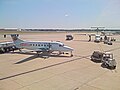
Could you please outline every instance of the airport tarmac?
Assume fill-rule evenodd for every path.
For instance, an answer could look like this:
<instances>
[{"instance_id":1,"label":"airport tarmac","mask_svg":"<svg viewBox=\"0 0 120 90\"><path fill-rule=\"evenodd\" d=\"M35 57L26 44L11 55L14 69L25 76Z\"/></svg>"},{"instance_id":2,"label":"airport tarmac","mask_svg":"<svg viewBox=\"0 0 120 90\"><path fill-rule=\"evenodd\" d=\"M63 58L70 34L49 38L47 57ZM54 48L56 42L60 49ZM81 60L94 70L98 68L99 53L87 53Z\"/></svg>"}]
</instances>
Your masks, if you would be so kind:
<instances>
[{"instance_id":1,"label":"airport tarmac","mask_svg":"<svg viewBox=\"0 0 120 90\"><path fill-rule=\"evenodd\" d=\"M71 57L63 56L56 57L58 56L52 56L48 58L45 59L40 57L35 57L35 53L31 53L21 54L17 51L14 52L16 53L10 53L0 54L0 90L120 90L120 44L119 39L120 41L120 36L113 36L119 41L117 42L113 42L113 45L109 45L103 44L103 42L100 43L88 42L88 36L77 35L75 35L79 33L67 33L63 32L61 33L56 32L58 33L51 32L53 33L20 33L20 38L25 40L36 41L45 41L43 40L50 41L48 40L55 41L60 41L69 46L73 48L74 48L73 55L75 56ZM117 66L116 70L110 70L101 66L101 63L96 63L91 61L90 58L91 54L96 50L106 51L110 51L114 54L114 58L115 58L117 62ZM66 41L65 38L66 34L70 34L74 35L74 40L70 41ZM1 34L0 37L0 42L7 41L11 41L11 37L3 38Z\"/></svg>"}]
</instances>

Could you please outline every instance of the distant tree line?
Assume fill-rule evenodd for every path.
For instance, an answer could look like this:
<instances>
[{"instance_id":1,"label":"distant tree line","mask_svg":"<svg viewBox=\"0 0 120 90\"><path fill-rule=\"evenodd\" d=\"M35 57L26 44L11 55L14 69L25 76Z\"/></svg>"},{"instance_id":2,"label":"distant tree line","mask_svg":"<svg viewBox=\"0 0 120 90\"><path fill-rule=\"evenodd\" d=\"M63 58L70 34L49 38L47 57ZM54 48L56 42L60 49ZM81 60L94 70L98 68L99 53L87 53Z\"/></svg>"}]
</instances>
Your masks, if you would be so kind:
<instances>
[{"instance_id":1,"label":"distant tree line","mask_svg":"<svg viewBox=\"0 0 120 90\"><path fill-rule=\"evenodd\" d=\"M69 32L74 31L72 32L79 31L96 31L98 30L96 29L21 29L21 31L57 31L55 32L59 31L57 32L61 31L59 32L63 31L67 32L68 31ZM99 29L98 31L113 31L120 32L120 29ZM20 31L17 29L0 29L0 31Z\"/></svg>"}]
</instances>

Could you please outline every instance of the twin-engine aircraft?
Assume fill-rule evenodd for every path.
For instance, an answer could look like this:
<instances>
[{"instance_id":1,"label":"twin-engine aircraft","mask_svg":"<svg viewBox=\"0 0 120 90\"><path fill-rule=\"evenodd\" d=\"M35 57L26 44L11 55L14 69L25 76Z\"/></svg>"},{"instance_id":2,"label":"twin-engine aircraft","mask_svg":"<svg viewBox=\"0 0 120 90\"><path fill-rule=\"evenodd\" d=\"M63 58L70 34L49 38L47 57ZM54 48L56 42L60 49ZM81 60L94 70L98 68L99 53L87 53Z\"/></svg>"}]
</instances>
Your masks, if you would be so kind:
<instances>
[{"instance_id":1,"label":"twin-engine aircraft","mask_svg":"<svg viewBox=\"0 0 120 90\"><path fill-rule=\"evenodd\" d=\"M68 54L69 51L71 57L72 55L73 57L72 50L73 52L73 48L66 46L62 43L61 42L51 41L25 41L18 38L18 34L11 34L12 39L17 48L19 48L21 50L22 49L26 49L31 50L38 53L36 54L39 55L41 53L46 53L50 54L54 52L55 51L59 52L58 53L58 55L64 54Z\"/></svg>"}]
</instances>

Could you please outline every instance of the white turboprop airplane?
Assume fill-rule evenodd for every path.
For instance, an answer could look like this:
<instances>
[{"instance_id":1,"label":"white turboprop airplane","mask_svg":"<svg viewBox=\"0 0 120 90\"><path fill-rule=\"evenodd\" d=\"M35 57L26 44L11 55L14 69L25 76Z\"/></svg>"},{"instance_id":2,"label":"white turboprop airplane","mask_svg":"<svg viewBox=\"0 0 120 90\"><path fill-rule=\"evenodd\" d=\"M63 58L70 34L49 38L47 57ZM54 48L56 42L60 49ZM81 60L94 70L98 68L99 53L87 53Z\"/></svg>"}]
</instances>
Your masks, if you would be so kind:
<instances>
[{"instance_id":1,"label":"white turboprop airplane","mask_svg":"<svg viewBox=\"0 0 120 90\"><path fill-rule=\"evenodd\" d=\"M72 57L74 55L72 53L73 49L72 48L64 45L63 43L54 41L24 41L18 38L18 34L11 34L11 36L13 40L13 41L17 48L22 49L26 49L31 50L35 52L37 52L38 56L40 53L51 53L55 51L59 52L58 53L58 55L62 54L66 54L64 53L66 52L70 52ZM66 53L67 54L69 53Z\"/></svg>"}]
</instances>

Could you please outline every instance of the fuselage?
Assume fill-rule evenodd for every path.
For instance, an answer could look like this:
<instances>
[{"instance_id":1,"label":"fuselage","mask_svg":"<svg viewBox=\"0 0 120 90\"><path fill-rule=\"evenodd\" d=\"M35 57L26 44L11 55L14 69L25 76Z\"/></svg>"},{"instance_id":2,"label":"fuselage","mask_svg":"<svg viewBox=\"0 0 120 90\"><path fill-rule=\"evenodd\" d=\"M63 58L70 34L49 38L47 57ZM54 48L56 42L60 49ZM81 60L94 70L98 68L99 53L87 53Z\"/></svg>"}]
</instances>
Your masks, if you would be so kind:
<instances>
[{"instance_id":1,"label":"fuselage","mask_svg":"<svg viewBox=\"0 0 120 90\"><path fill-rule=\"evenodd\" d=\"M35 41L26 41L22 42L16 43L16 46L19 48L23 48L32 50L41 51L67 51L65 52L69 51L73 51L73 49L67 46L64 46L64 44L60 42L50 41L37 41L39 42Z\"/></svg>"},{"instance_id":2,"label":"fuselage","mask_svg":"<svg viewBox=\"0 0 120 90\"><path fill-rule=\"evenodd\" d=\"M74 50L72 48L64 45L63 43L54 41L24 41L18 38L18 35L14 34L11 35L11 36L13 40L13 41L17 48L22 49L23 48L31 50L38 52L44 52L48 51L53 52L53 51L66 52L71 52Z\"/></svg>"}]
</instances>

